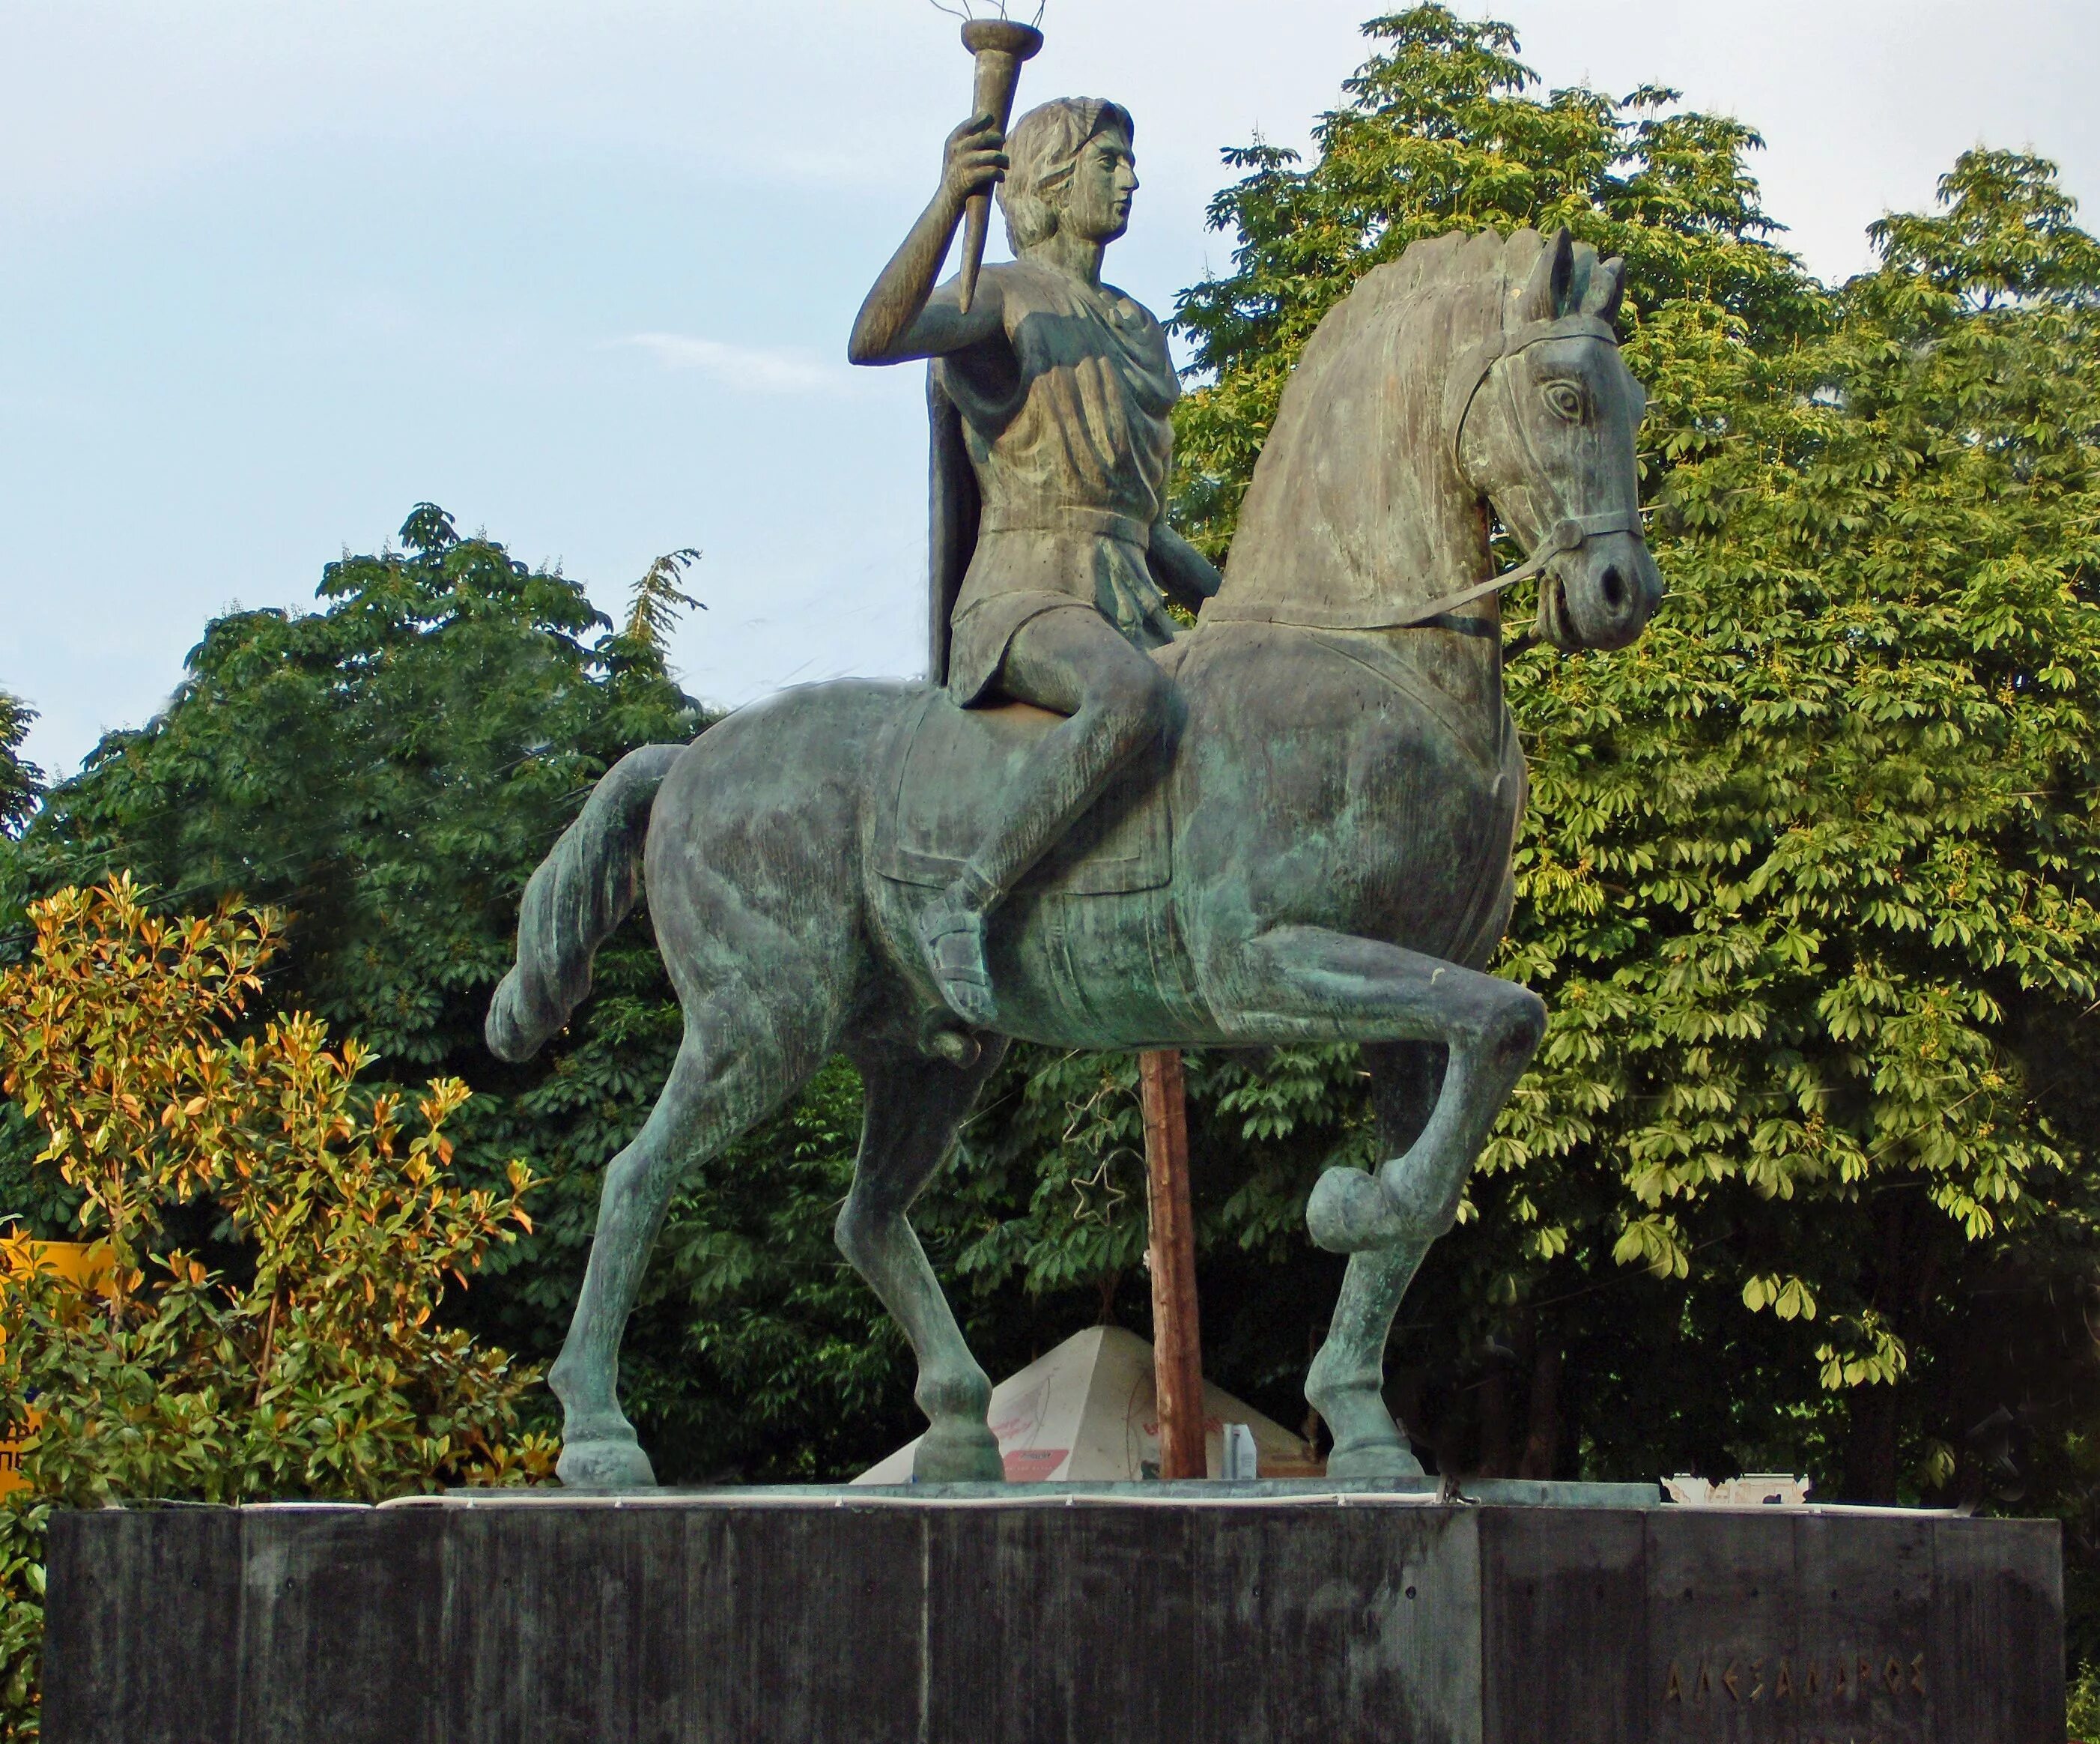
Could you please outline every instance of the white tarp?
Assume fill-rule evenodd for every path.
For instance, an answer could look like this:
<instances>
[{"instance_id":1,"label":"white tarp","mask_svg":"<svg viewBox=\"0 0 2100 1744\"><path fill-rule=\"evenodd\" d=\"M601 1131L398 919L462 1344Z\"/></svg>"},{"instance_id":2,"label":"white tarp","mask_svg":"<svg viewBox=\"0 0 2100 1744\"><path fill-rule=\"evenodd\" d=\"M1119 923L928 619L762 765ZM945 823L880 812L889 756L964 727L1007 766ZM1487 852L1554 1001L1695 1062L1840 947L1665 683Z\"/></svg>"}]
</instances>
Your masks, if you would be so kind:
<instances>
[{"instance_id":1,"label":"white tarp","mask_svg":"<svg viewBox=\"0 0 2100 1744\"><path fill-rule=\"evenodd\" d=\"M989 1416L1010 1481L1137 1480L1143 1464L1159 1459L1153 1352L1149 1343L1123 1328L1098 1326L1078 1334L995 1389ZM1255 1440L1260 1477L1318 1476L1322 1464L1299 1437L1207 1381L1204 1403L1207 1475L1215 1477L1221 1470L1224 1424L1248 1424ZM914 1440L853 1481L859 1484L908 1484L917 1442Z\"/></svg>"},{"instance_id":2,"label":"white tarp","mask_svg":"<svg viewBox=\"0 0 2100 1744\"><path fill-rule=\"evenodd\" d=\"M1713 1482L1688 1473L1665 1477L1662 1484L1670 1502L1681 1505L1725 1507L1768 1506L1805 1507L1813 1483L1811 1479L1790 1474L1747 1473L1733 1479Z\"/></svg>"}]
</instances>

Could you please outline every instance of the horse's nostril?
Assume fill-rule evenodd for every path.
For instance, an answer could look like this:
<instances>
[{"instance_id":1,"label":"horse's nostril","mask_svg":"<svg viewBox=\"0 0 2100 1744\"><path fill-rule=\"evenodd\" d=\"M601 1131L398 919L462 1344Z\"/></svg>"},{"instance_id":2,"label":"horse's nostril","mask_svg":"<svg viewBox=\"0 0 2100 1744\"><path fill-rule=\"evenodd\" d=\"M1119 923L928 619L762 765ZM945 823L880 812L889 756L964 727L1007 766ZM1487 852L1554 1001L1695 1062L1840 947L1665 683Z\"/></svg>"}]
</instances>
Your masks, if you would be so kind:
<instances>
[{"instance_id":1,"label":"horse's nostril","mask_svg":"<svg viewBox=\"0 0 2100 1744\"><path fill-rule=\"evenodd\" d=\"M1615 612L1624 605L1627 593L1626 584L1620 569L1615 564L1606 569L1600 580L1600 588L1605 604Z\"/></svg>"}]
</instances>

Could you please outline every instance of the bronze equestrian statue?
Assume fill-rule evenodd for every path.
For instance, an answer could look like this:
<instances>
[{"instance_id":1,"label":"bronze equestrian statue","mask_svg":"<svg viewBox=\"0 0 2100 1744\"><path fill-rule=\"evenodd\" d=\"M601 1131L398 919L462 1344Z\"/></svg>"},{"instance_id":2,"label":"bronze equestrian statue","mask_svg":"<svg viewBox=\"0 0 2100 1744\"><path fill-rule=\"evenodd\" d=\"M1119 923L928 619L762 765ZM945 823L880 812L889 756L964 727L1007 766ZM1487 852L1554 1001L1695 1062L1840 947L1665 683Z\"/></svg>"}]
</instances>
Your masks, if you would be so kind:
<instances>
[{"instance_id":1,"label":"bronze equestrian statue","mask_svg":"<svg viewBox=\"0 0 2100 1744\"><path fill-rule=\"evenodd\" d=\"M562 1481L590 1488L649 1486L654 1475L616 1399L617 1353L650 1248L680 1176L783 1106L835 1052L846 1051L865 1080L865 1128L838 1245L905 1330L919 1361L920 1481L999 1480L986 1376L972 1356L907 1216L1011 1038L1077 1049L1254 1046L1354 1040L1373 1079L1384 1162L1375 1172L1330 1168L1308 1203L1312 1239L1352 1259L1306 1393L1331 1428L1334 1477L1409 1477L1420 1471L1380 1396L1388 1327L1429 1243L1450 1227L1471 1164L1542 1037L1545 1008L1529 990L1482 973L1507 924L1524 764L1502 692L1499 587L1538 576L1540 633L1560 649L1621 647L1641 633L1662 591L1639 528L1635 438L1645 399L1616 347L1622 266L1560 234L1444 236L1366 275L1319 325L1289 386L1246 500L1224 585L1162 519L1174 382L1155 320L1097 277L1134 186L1128 117L1112 105L1075 100L1021 118L1010 150L982 117L952 135L940 192L871 294L854 335L858 360L934 358L936 660L930 684L845 681L791 690L730 716L690 745L645 747L611 770L527 886L515 964L492 1001L487 1036L498 1056L523 1060L560 1029L589 990L593 955L646 888L654 930L686 1017L673 1072L640 1134L609 1164L584 1289L551 1382L565 1409ZM990 270L967 316L947 286L928 292L965 196L1008 167L1003 196L1019 259ZM1210 597L1193 632L1171 635L1161 589ZM1515 571L1492 573L1489 512L1531 554Z\"/></svg>"}]
</instances>

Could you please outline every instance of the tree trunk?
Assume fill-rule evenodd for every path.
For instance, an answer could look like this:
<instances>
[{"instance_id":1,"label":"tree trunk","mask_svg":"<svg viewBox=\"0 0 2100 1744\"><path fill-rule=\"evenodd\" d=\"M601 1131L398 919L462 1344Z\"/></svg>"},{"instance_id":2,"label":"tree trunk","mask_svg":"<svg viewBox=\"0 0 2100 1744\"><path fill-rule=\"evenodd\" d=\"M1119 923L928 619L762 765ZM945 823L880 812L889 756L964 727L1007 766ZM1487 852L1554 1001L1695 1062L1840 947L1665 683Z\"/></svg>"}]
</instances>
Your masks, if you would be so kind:
<instances>
[{"instance_id":1,"label":"tree trunk","mask_svg":"<svg viewBox=\"0 0 2100 1744\"><path fill-rule=\"evenodd\" d=\"M1564 1362L1564 1353L1557 1341L1550 1336L1538 1344L1533 1362L1528 1415L1528 1434L1516 1474L1521 1477L1542 1480L1553 1478L1560 1439L1559 1392Z\"/></svg>"},{"instance_id":2,"label":"tree trunk","mask_svg":"<svg viewBox=\"0 0 2100 1744\"><path fill-rule=\"evenodd\" d=\"M1498 1367L1486 1377L1479 1388L1480 1412L1480 1446L1477 1475L1485 1477L1503 1477L1511 1475L1511 1416L1509 1371Z\"/></svg>"},{"instance_id":3,"label":"tree trunk","mask_svg":"<svg viewBox=\"0 0 2100 1744\"><path fill-rule=\"evenodd\" d=\"M1845 1500L1886 1504L1896 1500L1900 1380L1895 1383L1857 1385L1851 1390L1845 1459ZM1874 1270L1874 1285L1869 1300L1900 1336L1910 1322L1905 1275L1906 1195L1885 1194L1877 1209L1881 1251Z\"/></svg>"}]
</instances>

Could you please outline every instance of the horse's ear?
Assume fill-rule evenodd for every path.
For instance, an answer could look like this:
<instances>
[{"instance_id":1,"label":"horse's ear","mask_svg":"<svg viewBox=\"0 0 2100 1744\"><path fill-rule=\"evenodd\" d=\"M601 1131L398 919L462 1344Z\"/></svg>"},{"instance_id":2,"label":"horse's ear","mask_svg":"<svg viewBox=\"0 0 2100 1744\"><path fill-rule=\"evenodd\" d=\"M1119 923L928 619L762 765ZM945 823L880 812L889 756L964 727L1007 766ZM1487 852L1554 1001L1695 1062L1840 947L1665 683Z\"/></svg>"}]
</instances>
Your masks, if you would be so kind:
<instances>
[{"instance_id":1,"label":"horse's ear","mask_svg":"<svg viewBox=\"0 0 2100 1744\"><path fill-rule=\"evenodd\" d=\"M1596 263L1589 276L1581 312L1611 322L1616 320L1623 298L1625 263L1623 258L1615 256Z\"/></svg>"},{"instance_id":2,"label":"horse's ear","mask_svg":"<svg viewBox=\"0 0 2100 1744\"><path fill-rule=\"evenodd\" d=\"M1566 306L1573 272L1573 247L1569 231L1563 225L1544 241L1526 287L1522 301L1522 317L1527 322L1550 321L1557 318Z\"/></svg>"}]
</instances>

